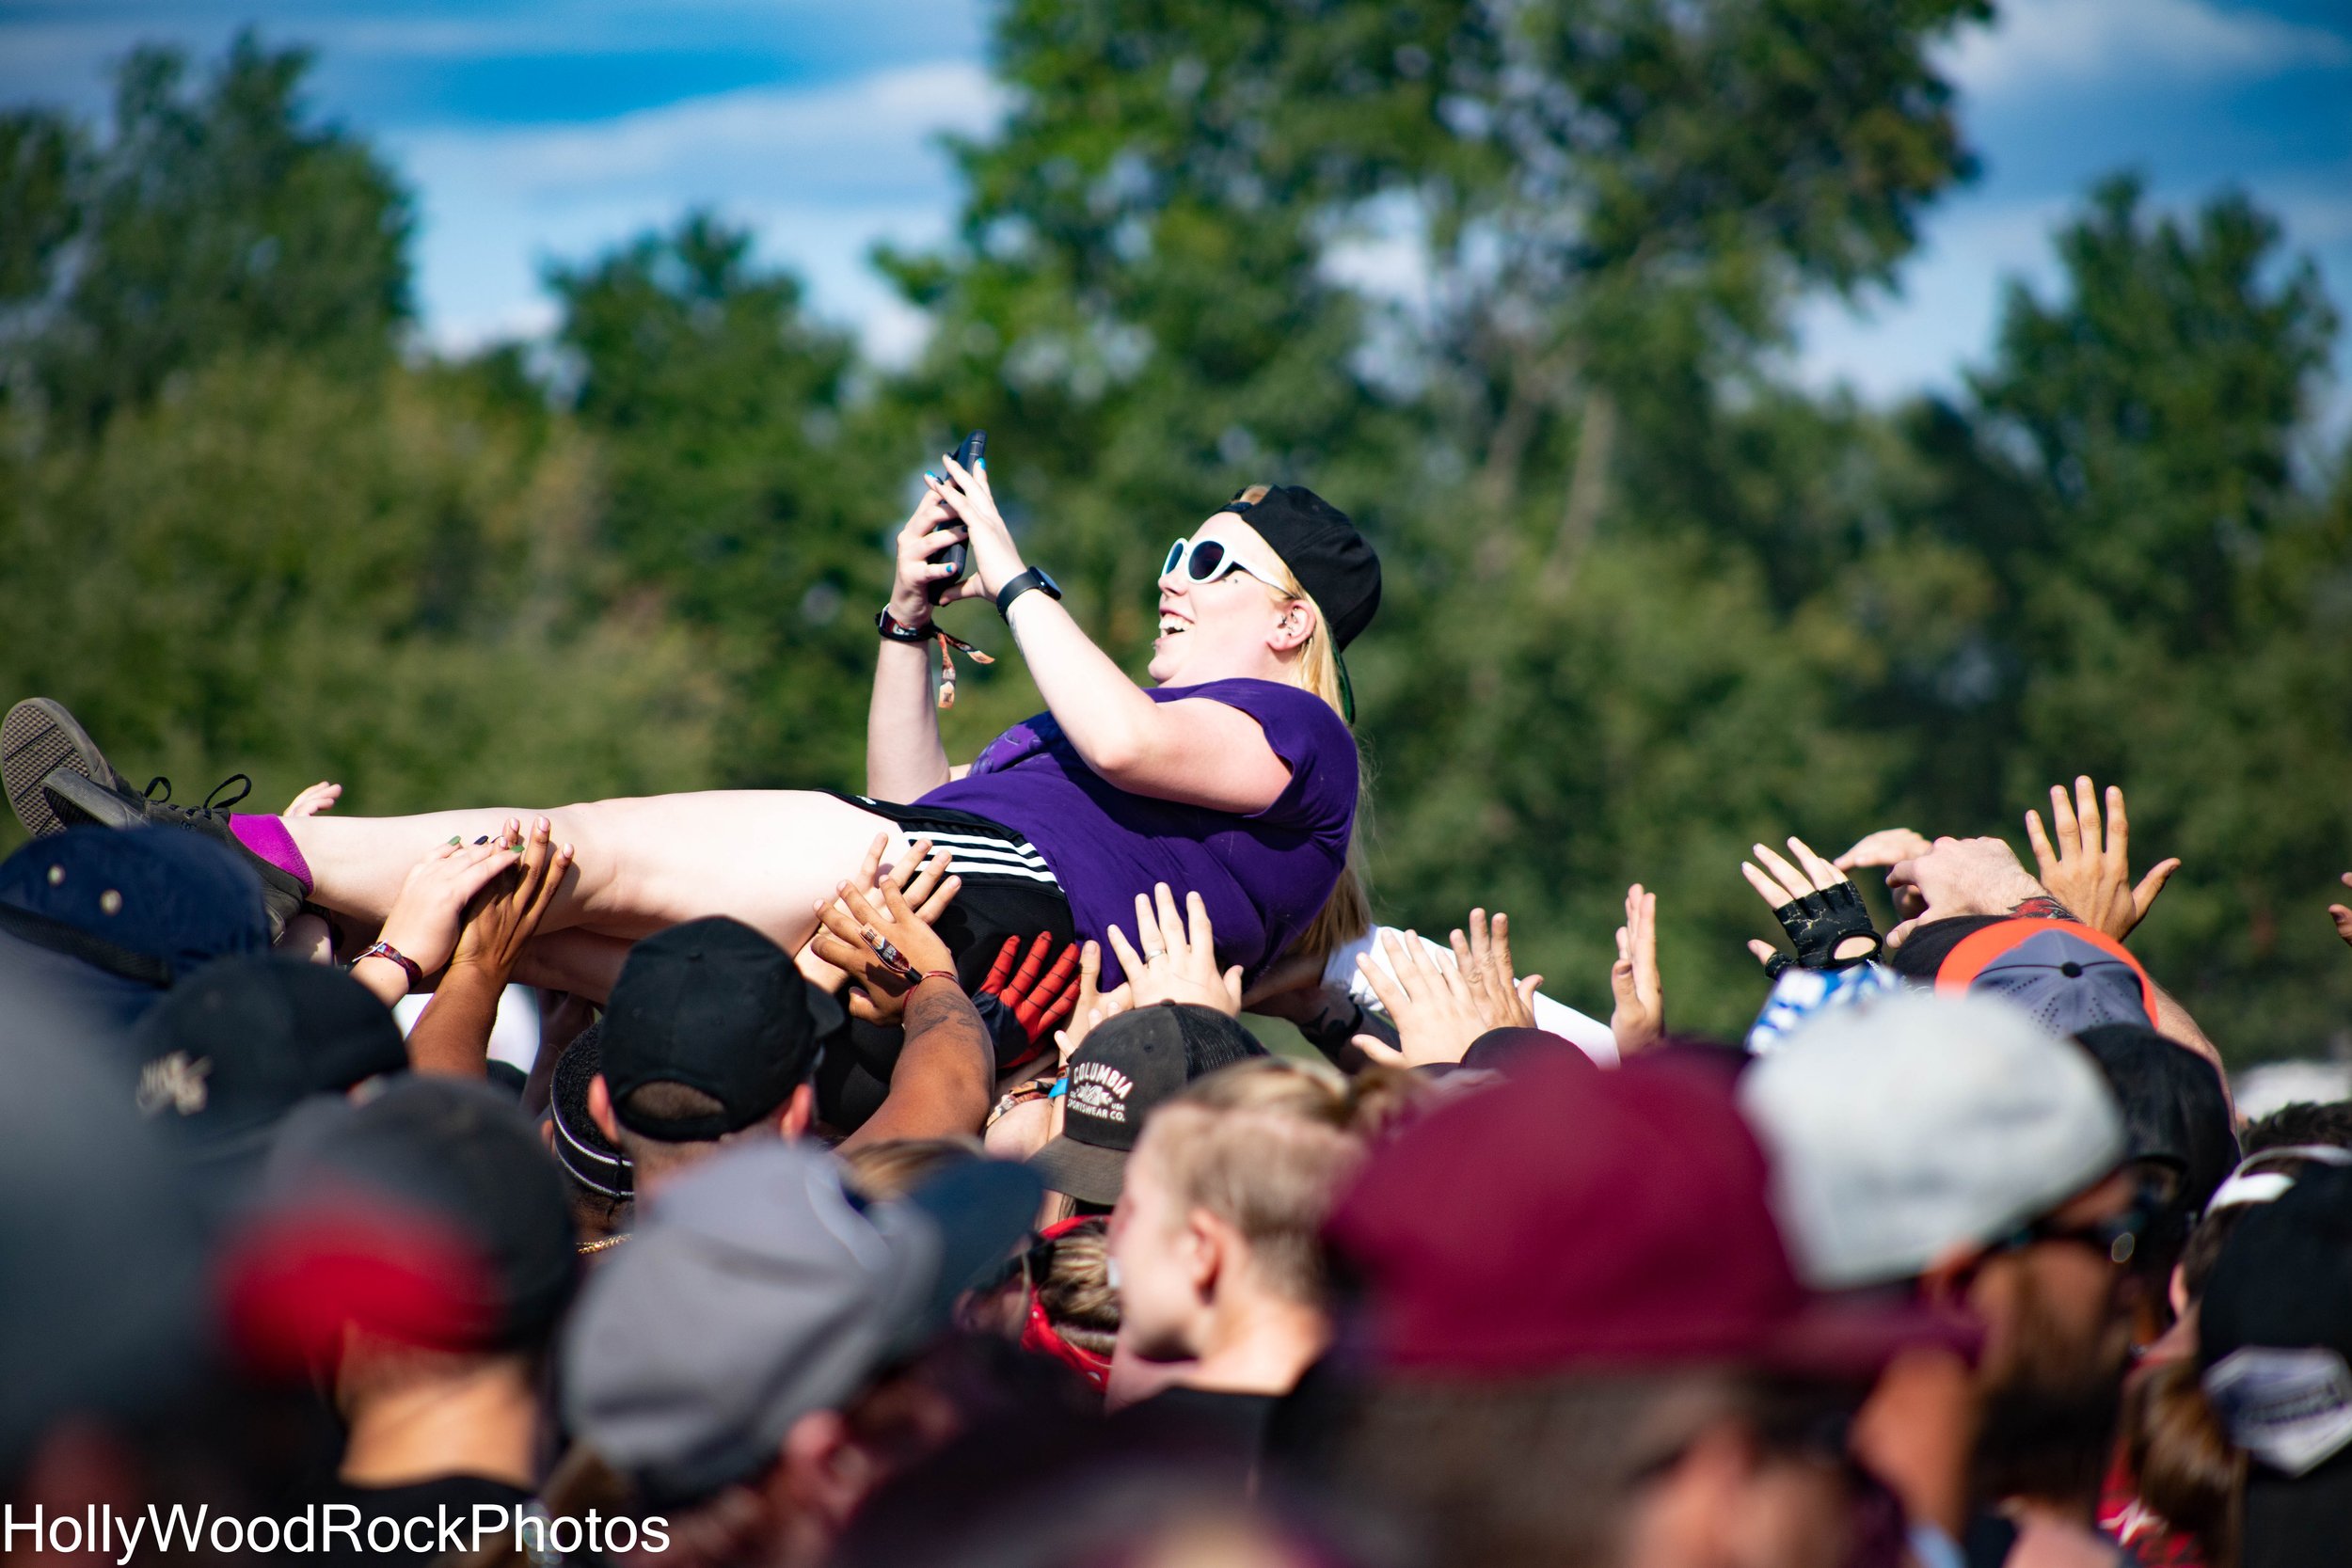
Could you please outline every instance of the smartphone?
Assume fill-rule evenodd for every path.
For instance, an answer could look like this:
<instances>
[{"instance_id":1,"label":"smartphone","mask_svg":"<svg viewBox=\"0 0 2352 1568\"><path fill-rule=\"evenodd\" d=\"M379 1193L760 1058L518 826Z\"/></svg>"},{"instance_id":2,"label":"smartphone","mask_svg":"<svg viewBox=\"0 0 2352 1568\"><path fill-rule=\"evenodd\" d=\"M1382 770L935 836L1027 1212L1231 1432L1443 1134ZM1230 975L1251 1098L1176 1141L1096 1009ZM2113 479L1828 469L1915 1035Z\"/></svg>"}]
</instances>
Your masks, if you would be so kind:
<instances>
[{"instance_id":1,"label":"smartphone","mask_svg":"<svg viewBox=\"0 0 2352 1568\"><path fill-rule=\"evenodd\" d=\"M944 562L953 568L950 575L933 583L928 591L932 603L940 602L948 589L967 579L972 570L968 540L951 545L931 559ZM968 471L975 467L984 454L987 434L982 430L975 430L968 435L954 453L955 462Z\"/></svg>"}]
</instances>

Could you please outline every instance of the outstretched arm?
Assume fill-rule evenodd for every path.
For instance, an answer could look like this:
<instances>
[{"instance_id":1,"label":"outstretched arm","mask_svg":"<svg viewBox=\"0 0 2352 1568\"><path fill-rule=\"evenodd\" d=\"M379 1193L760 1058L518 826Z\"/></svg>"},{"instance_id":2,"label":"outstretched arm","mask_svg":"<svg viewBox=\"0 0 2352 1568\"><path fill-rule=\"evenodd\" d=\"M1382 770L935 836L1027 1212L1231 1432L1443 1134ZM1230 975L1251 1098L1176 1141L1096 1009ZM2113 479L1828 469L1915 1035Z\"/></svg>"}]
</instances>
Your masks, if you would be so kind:
<instances>
[{"instance_id":1,"label":"outstretched arm","mask_svg":"<svg viewBox=\"0 0 2352 1568\"><path fill-rule=\"evenodd\" d=\"M1254 719L1226 705L1206 699L1155 704L1094 643L1064 607L1044 593L1028 593L1013 603L1009 622L1034 681L1072 745L1097 774L1131 793L1235 813L1255 813L1274 804L1291 776ZM976 567L974 578L955 592L958 597L993 594L1025 567L989 491L985 465L970 471L946 460L955 486L933 484L931 494L969 527Z\"/></svg>"},{"instance_id":2,"label":"outstretched arm","mask_svg":"<svg viewBox=\"0 0 2352 1568\"><path fill-rule=\"evenodd\" d=\"M977 1135L994 1099L994 1046L977 1012L956 981L952 955L891 879L884 879L876 896L843 882L834 902L818 907L821 927L813 943L818 956L848 973L869 995L896 990L904 996L904 1041L883 1104L841 1145L844 1148L889 1139Z\"/></svg>"},{"instance_id":3,"label":"outstretched arm","mask_svg":"<svg viewBox=\"0 0 2352 1568\"><path fill-rule=\"evenodd\" d=\"M941 740L931 682L931 664L936 656L935 642L897 642L886 638L880 640L875 681L869 702L866 792L877 800L912 802L949 779L949 766ZM946 574L945 566L930 562L930 555L963 536L961 531L933 497L927 493L900 531L897 541L894 583L887 609L895 621L912 630L929 625L933 613L927 588Z\"/></svg>"}]
</instances>

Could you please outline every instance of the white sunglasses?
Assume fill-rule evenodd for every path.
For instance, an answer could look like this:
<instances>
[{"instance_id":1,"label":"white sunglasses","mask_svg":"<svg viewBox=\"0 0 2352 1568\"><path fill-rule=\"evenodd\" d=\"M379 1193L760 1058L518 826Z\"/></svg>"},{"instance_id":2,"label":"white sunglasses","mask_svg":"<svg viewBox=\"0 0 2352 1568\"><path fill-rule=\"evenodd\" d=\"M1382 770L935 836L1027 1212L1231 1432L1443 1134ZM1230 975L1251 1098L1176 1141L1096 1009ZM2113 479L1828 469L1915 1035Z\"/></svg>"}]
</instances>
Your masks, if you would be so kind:
<instances>
[{"instance_id":1,"label":"white sunglasses","mask_svg":"<svg viewBox=\"0 0 2352 1568\"><path fill-rule=\"evenodd\" d=\"M1164 577L1181 573L1189 581L1198 584L1212 583L1237 571L1248 575L1279 593L1289 594L1292 590L1248 564L1220 541L1181 538L1171 545L1160 575Z\"/></svg>"}]
</instances>

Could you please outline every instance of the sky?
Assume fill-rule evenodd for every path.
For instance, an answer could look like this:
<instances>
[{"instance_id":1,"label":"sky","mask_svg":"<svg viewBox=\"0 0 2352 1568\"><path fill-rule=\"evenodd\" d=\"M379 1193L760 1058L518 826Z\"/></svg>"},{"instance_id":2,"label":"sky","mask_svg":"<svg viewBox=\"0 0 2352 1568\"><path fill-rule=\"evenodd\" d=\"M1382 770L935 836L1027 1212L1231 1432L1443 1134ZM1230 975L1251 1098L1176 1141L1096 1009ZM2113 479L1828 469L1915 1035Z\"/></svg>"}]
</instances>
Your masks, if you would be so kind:
<instances>
[{"instance_id":1,"label":"sky","mask_svg":"<svg viewBox=\"0 0 2352 1568\"><path fill-rule=\"evenodd\" d=\"M940 134L983 135L1000 108L983 68L989 0L0 0L0 105L47 104L101 116L109 64L135 42L172 40L208 56L248 23L268 40L315 46L314 105L384 149L419 198L418 298L426 335L446 350L545 330L554 313L539 278L550 261L578 261L703 204L755 230L763 255L800 272L819 312L856 327L877 356L898 361L919 345L924 325L866 265L877 241L918 245L947 234L958 195ZM2140 172L2157 204L2183 212L2226 187L2242 187L2283 222L2289 246L2316 260L2337 306L2352 318L2352 0L2003 0L1995 26L1963 33L1945 52L1981 176L1931 207L1896 288L1853 304L1824 296L1804 304L1790 372L1818 388L1843 384L1873 402L1951 387L1989 352L2005 278L2047 290L2058 272L2048 237L2097 179L2122 168ZM2329 422L2352 420L2352 330L2344 333Z\"/></svg>"}]
</instances>

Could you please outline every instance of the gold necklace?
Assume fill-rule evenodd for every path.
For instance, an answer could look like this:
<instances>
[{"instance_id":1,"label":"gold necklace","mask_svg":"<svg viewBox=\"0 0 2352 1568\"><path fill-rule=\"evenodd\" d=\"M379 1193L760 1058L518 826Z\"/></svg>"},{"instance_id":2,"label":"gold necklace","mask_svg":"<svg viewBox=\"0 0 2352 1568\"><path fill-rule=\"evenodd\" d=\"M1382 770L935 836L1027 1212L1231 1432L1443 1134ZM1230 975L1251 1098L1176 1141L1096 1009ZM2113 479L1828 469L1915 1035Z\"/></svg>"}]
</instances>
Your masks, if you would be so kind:
<instances>
[{"instance_id":1,"label":"gold necklace","mask_svg":"<svg viewBox=\"0 0 2352 1568\"><path fill-rule=\"evenodd\" d=\"M579 1255L587 1256L602 1252L614 1247L628 1240L630 1233L622 1233L596 1240L577 1243L576 1250Z\"/></svg>"}]
</instances>

